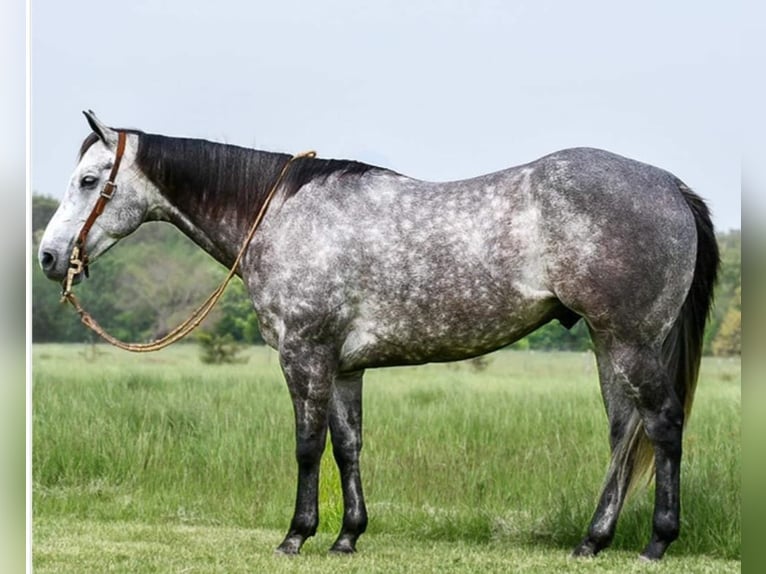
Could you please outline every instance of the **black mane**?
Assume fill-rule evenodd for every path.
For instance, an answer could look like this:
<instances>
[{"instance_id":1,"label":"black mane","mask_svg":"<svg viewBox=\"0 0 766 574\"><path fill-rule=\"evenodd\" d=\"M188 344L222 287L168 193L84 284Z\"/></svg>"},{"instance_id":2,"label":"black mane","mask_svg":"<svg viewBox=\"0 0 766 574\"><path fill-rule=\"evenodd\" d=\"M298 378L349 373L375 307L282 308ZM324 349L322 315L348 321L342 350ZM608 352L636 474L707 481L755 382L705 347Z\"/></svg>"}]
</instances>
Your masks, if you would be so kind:
<instances>
[{"instance_id":1,"label":"black mane","mask_svg":"<svg viewBox=\"0 0 766 574\"><path fill-rule=\"evenodd\" d=\"M218 218L232 206L236 204L235 214L250 219L262 203L271 186L288 158L280 154L268 154L237 146L213 143L205 140L182 138L173 138L160 135L142 133L139 137L137 160L138 167L159 189L173 205L192 207L210 217Z\"/></svg>"},{"instance_id":2,"label":"black mane","mask_svg":"<svg viewBox=\"0 0 766 574\"><path fill-rule=\"evenodd\" d=\"M362 175L370 171L388 171L379 167L351 160L344 160L313 158L302 158L296 160L285 175L284 184L287 195L291 196L298 192L304 185L315 180L322 182L334 174L340 177L347 176Z\"/></svg>"},{"instance_id":3,"label":"black mane","mask_svg":"<svg viewBox=\"0 0 766 574\"><path fill-rule=\"evenodd\" d=\"M217 143L199 139L170 137L133 130L121 130L140 136L136 160L139 168L174 205L188 205L192 203L209 217L218 217L234 204L237 217L253 218L291 155L265 152L233 145ZM384 169L357 161L313 158L299 158L289 167L282 184L286 196L291 197L312 180L323 182L331 176L360 176L370 171ZM81 145L80 158L99 138L92 132Z\"/></svg>"}]
</instances>

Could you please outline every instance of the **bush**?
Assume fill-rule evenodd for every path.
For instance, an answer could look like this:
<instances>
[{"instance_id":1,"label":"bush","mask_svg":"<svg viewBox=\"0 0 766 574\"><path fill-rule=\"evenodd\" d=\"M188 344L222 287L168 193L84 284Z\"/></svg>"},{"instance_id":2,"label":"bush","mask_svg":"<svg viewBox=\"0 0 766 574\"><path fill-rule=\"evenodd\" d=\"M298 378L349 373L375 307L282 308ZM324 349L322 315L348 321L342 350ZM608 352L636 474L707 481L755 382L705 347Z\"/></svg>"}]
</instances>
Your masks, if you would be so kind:
<instances>
[{"instance_id":1,"label":"bush","mask_svg":"<svg viewBox=\"0 0 766 574\"><path fill-rule=\"evenodd\" d=\"M201 331L197 334L196 338L201 347L200 359L203 363L210 364L222 364L245 363L249 359L240 356L244 348L242 345L238 344L230 334L218 335L205 331Z\"/></svg>"}]
</instances>

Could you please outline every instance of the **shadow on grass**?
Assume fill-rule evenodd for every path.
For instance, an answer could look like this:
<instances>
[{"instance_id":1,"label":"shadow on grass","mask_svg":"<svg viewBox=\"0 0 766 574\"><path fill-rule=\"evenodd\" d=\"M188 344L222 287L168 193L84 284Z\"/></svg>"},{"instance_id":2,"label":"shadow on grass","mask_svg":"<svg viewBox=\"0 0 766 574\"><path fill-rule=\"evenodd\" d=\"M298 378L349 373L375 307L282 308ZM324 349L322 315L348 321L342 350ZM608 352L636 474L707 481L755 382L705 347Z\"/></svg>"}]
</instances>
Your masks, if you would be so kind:
<instances>
[{"instance_id":1,"label":"shadow on grass","mask_svg":"<svg viewBox=\"0 0 766 574\"><path fill-rule=\"evenodd\" d=\"M696 556L705 555L724 559L741 560L741 539L739 519L739 507L717 506L709 491L686 488L683 500L680 538L671 546L670 552L677 556ZM582 505L576 508L562 504L558 509L547 513L525 533L519 533L513 537L518 543L537 547L541 546L571 550L581 541L591 520L593 510ZM636 494L634 499L628 501L619 518L614 540L609 548L639 553L650 539L652 524L654 490L650 489Z\"/></svg>"},{"instance_id":2,"label":"shadow on grass","mask_svg":"<svg viewBox=\"0 0 766 574\"><path fill-rule=\"evenodd\" d=\"M449 512L425 509L415 512L389 513L374 518L372 531L378 533L401 534L436 542L463 542L477 544L525 546L531 548L549 548L558 552L569 553L583 539L592 516L593 507L581 501L572 501L562 496L554 508L537 516L530 510L516 510L501 514L479 511ZM693 557L702 555L729 560L741 560L741 540L738 508L716 507L715 499L708 490L694 488L690 484L684 491L681 536L671 547L670 554L677 556ZM611 549L639 553L648 542L651 532L654 492L652 488L637 492L627 503L620 516Z\"/></svg>"}]
</instances>

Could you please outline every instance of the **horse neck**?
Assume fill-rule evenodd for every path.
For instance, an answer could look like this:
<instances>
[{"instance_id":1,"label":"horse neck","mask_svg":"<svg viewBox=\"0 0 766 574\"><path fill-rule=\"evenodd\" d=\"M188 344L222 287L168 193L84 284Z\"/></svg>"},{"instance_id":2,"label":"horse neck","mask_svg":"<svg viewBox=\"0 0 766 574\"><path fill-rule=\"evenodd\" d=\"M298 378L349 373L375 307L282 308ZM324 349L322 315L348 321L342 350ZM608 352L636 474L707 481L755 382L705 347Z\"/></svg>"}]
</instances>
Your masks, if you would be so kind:
<instances>
[{"instance_id":1,"label":"horse neck","mask_svg":"<svg viewBox=\"0 0 766 574\"><path fill-rule=\"evenodd\" d=\"M138 159L139 167L158 188L168 204L162 215L223 265L232 265L251 225L288 156L200 140L143 134L139 146Z\"/></svg>"}]
</instances>

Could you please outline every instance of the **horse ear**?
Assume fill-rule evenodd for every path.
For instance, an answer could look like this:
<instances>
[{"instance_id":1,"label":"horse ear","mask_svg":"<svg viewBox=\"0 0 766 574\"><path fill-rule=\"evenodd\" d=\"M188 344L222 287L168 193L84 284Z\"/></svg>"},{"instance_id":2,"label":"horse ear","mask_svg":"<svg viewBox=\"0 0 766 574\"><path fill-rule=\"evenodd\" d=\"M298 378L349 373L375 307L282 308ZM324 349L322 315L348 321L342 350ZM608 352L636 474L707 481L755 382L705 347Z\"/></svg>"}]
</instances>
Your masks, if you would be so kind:
<instances>
[{"instance_id":1,"label":"horse ear","mask_svg":"<svg viewBox=\"0 0 766 574\"><path fill-rule=\"evenodd\" d=\"M93 110L83 111L83 112L93 132L109 147L113 147L117 144L118 134L116 131L102 123L96 116Z\"/></svg>"}]
</instances>

